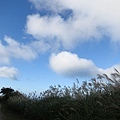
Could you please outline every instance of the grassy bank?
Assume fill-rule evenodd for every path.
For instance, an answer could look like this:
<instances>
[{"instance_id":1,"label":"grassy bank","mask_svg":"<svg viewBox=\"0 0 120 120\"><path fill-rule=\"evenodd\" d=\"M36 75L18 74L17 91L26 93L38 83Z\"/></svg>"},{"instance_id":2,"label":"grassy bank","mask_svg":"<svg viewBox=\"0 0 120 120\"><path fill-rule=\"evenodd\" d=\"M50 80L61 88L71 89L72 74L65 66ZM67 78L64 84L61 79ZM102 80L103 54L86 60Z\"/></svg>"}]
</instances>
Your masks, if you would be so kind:
<instances>
[{"instance_id":1,"label":"grassy bank","mask_svg":"<svg viewBox=\"0 0 120 120\"><path fill-rule=\"evenodd\" d=\"M7 110L9 110L15 112L19 115L24 117L29 120L81 120L119 120L120 118L120 74L116 69L116 72L112 74L111 78L104 74L105 75L100 75L99 74L97 78L90 79L92 80L89 82L84 81L82 85L79 84L79 80L78 82L77 80L75 84L74 82L72 87L66 87L66 86L62 88L60 85L56 86L52 86L47 90L43 92L38 96L34 93L32 93L27 96L23 94L18 93L9 98L6 102ZM2 111L5 113L7 112Z\"/></svg>"}]
</instances>

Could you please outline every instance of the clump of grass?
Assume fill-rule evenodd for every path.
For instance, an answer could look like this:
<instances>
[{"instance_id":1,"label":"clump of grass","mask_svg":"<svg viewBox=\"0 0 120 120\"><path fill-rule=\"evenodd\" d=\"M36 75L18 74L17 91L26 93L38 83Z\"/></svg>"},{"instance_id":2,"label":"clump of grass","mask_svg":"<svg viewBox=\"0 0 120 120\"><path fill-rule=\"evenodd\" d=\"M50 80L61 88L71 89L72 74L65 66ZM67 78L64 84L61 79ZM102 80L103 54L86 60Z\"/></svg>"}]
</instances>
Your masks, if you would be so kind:
<instances>
[{"instance_id":1,"label":"clump of grass","mask_svg":"<svg viewBox=\"0 0 120 120\"><path fill-rule=\"evenodd\" d=\"M120 118L120 74L115 68L115 73L112 73L110 78L105 74L101 75L97 75L97 78L92 78L90 82L86 81L85 80L81 86L78 80L77 80L75 84L74 82L72 87L67 86L69 87L64 86L63 89L60 85L56 86L52 86L47 90L43 92L38 96L34 93L30 94L27 96L23 95L15 96L11 97L7 102L8 107L11 109L20 113L26 117L30 120L74 120L96 120L104 120L108 119L117 120Z\"/></svg>"}]
</instances>

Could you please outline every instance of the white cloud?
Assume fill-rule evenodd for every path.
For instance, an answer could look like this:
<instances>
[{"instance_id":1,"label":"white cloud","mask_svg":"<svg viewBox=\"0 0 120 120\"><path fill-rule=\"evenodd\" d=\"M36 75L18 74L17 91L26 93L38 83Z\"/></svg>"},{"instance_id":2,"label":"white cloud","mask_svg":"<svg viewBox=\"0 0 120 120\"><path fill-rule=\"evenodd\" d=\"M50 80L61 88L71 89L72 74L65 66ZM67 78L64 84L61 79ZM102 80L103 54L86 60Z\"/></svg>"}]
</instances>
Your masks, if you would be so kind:
<instances>
[{"instance_id":1,"label":"white cloud","mask_svg":"<svg viewBox=\"0 0 120 120\"><path fill-rule=\"evenodd\" d=\"M120 70L120 63L115 65L113 65L112 67L102 70L104 74L105 73L109 76L112 74L110 73L115 73L115 72L114 68L118 70L119 72Z\"/></svg>"},{"instance_id":2,"label":"white cloud","mask_svg":"<svg viewBox=\"0 0 120 120\"><path fill-rule=\"evenodd\" d=\"M50 61L49 62L50 66L55 72L64 76L71 77L76 77L80 76L81 77L89 77L94 76L102 71L100 70L102 69L97 68L94 63L90 60L85 59L81 58L80 58L75 54L73 54L69 52L63 51L65 52L62 52L56 55L54 54L50 57Z\"/></svg>"},{"instance_id":3,"label":"white cloud","mask_svg":"<svg viewBox=\"0 0 120 120\"><path fill-rule=\"evenodd\" d=\"M7 67L3 66L5 67L0 67L0 77L9 78L15 80L17 80L18 70L16 68L12 67Z\"/></svg>"},{"instance_id":4,"label":"white cloud","mask_svg":"<svg viewBox=\"0 0 120 120\"><path fill-rule=\"evenodd\" d=\"M26 60L31 60L36 58L37 54L29 45L26 45L22 43L20 43L13 39L9 37L5 36L5 38L4 39L7 44L8 45L4 46L5 49L9 56L8 57L20 58Z\"/></svg>"},{"instance_id":5,"label":"white cloud","mask_svg":"<svg viewBox=\"0 0 120 120\"><path fill-rule=\"evenodd\" d=\"M73 43L72 38L76 37L75 36L70 29L71 29L69 23L66 23L60 16L50 17L47 16L43 17L38 14L33 14L35 15L29 15L27 18L26 30L28 34L30 34L34 36L34 38L48 42L51 46L56 42L56 43L60 44L65 47L70 47L68 46L72 47ZM70 36L68 35L69 33L70 35Z\"/></svg>"},{"instance_id":6,"label":"white cloud","mask_svg":"<svg viewBox=\"0 0 120 120\"><path fill-rule=\"evenodd\" d=\"M10 64L10 62L11 58L15 58L22 59L28 61L36 59L38 56L38 54L43 53L51 49L51 48L50 44L49 44L44 41L40 41L36 40L28 43L26 44L19 42L16 40L10 37L6 36L4 38L4 42L5 44L2 43L2 41L0 41L0 64Z\"/></svg>"},{"instance_id":7,"label":"white cloud","mask_svg":"<svg viewBox=\"0 0 120 120\"><path fill-rule=\"evenodd\" d=\"M10 37L6 36L4 38L4 44L3 44L1 39L0 44L0 65L4 67L0 67L0 77L4 77L13 79L17 79L16 74L17 76L18 70L16 68L12 67L6 67L11 64L11 60L12 58L21 59L28 61L30 61L37 58L39 54L44 52L48 51L50 47L49 44L48 44L43 41L33 41L26 44L19 42L16 40Z\"/></svg>"},{"instance_id":8,"label":"white cloud","mask_svg":"<svg viewBox=\"0 0 120 120\"><path fill-rule=\"evenodd\" d=\"M27 19L26 29L27 33L33 35L36 39L40 39L41 37L46 38L55 38L59 41L59 44L65 48L70 48L77 44L78 43L83 42L87 40L92 40L90 39L94 38L98 40L104 35L110 36L108 37L114 42L120 42L120 33L119 35L120 27L119 21L120 19L120 12L119 14L120 8L120 1L118 0L83 0L75 0L77 1L69 0L28 0L31 2L35 5L37 9L42 10L48 10L52 15L47 14L43 16L37 14L33 15L29 15ZM71 9L72 13L70 17L66 20L62 17L61 18L60 13L62 13L67 9ZM49 43L51 39L50 40L48 39Z\"/></svg>"},{"instance_id":9,"label":"white cloud","mask_svg":"<svg viewBox=\"0 0 120 120\"><path fill-rule=\"evenodd\" d=\"M82 42L84 40L91 39L93 37L97 39L100 38L100 33L95 29L97 29L96 24L91 18L87 18L89 19L89 23L87 20L72 20L64 21L64 19L59 16L60 15L50 17L46 16L45 17L41 16L38 14L33 14L35 15L30 15L27 17L26 32L29 34L34 35L32 36L38 40L45 39L49 44L57 42L61 46L68 49L71 48L79 42Z\"/></svg>"},{"instance_id":10,"label":"white cloud","mask_svg":"<svg viewBox=\"0 0 120 120\"><path fill-rule=\"evenodd\" d=\"M0 41L0 64L9 64L10 62L9 58L9 54L6 50L5 45L4 47Z\"/></svg>"},{"instance_id":11,"label":"white cloud","mask_svg":"<svg viewBox=\"0 0 120 120\"><path fill-rule=\"evenodd\" d=\"M99 68L93 63L93 61L81 58L80 58L75 54L69 53L71 52L64 51L62 52L61 52L57 54L52 54L49 61L49 64L52 70L61 75L68 77L94 77L98 74L102 74L107 73L105 74L109 75L114 72L115 72L114 69L115 68L119 70L120 70L120 64L114 66L110 68L105 69Z\"/></svg>"},{"instance_id":12,"label":"white cloud","mask_svg":"<svg viewBox=\"0 0 120 120\"><path fill-rule=\"evenodd\" d=\"M32 44L34 43L26 44L26 45L22 43L20 43L10 37L5 36L4 39L4 45L1 40L0 42L0 65L5 65L1 67L0 68L0 77L3 77L12 79L16 80L17 78L18 72L17 68L13 67L8 67L6 66L11 64L11 58L17 58L27 60L27 61L32 60L36 58L38 53L32 48Z\"/></svg>"}]
</instances>

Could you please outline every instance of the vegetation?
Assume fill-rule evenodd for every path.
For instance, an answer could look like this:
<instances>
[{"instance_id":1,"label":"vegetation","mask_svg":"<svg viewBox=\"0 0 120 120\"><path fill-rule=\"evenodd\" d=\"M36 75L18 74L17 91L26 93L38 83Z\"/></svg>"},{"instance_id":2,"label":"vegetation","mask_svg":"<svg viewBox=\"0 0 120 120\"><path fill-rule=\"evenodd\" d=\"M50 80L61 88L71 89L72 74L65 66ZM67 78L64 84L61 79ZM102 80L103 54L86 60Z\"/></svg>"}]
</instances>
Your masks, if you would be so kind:
<instances>
[{"instance_id":1,"label":"vegetation","mask_svg":"<svg viewBox=\"0 0 120 120\"><path fill-rule=\"evenodd\" d=\"M29 94L28 96L14 91L7 101L6 100L6 105L9 110L16 112L25 117L26 119L31 120L83 120L119 120L120 118L120 74L115 68L115 73L112 73L110 79L106 74L100 75L98 75L97 78L93 78L90 82L84 81L82 85L81 86L78 80L77 80L75 84L74 82L72 87L67 86L69 87L64 86L63 89L60 85L56 86L52 86L47 90L43 92L38 96L34 93Z\"/></svg>"},{"instance_id":2,"label":"vegetation","mask_svg":"<svg viewBox=\"0 0 120 120\"><path fill-rule=\"evenodd\" d=\"M15 91L11 88L3 88L5 87L2 88L0 93L2 93L4 97L4 99L5 101L9 99L9 97L11 97L13 92Z\"/></svg>"}]
</instances>

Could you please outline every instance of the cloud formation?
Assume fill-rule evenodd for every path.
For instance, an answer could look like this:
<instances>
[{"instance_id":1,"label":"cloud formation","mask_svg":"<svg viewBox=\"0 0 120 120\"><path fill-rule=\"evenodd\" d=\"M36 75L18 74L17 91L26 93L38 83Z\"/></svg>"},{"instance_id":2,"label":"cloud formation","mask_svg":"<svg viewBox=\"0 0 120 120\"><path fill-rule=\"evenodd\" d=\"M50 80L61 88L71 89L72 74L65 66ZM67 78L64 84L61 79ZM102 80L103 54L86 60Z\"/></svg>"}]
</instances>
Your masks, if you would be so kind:
<instances>
[{"instance_id":1,"label":"cloud formation","mask_svg":"<svg viewBox=\"0 0 120 120\"><path fill-rule=\"evenodd\" d=\"M71 52L64 51L62 52L61 52L56 55L55 54L51 55L49 63L51 68L57 73L67 77L86 77L84 76L89 77L94 76L99 73L100 73L101 69L97 68L94 63L90 60L85 59L81 58L80 58L75 54L69 53Z\"/></svg>"},{"instance_id":2,"label":"cloud formation","mask_svg":"<svg viewBox=\"0 0 120 120\"><path fill-rule=\"evenodd\" d=\"M0 64L10 64L11 58L17 58L27 60L27 61L32 60L38 57L39 53L48 51L52 50L55 51L58 49L62 50L66 50L70 49L74 47L82 42L93 40L100 40L103 36L108 36L112 42L120 42L120 33L119 35L120 28L120 24L118 24L120 21L120 1L118 0L112 1L114 0L74 0L76 1L70 0L28 0L33 3L36 8L40 13L29 15L27 17L25 29L27 34L32 35L35 39L35 41L25 44L17 41L10 37L5 36L4 40L5 44L0 41ZM112 67L105 70L98 68L92 60L88 60L83 58L79 58L76 54L73 54L65 51L60 53L52 55L50 59L50 65L53 70L58 73L65 76L93 76L97 74L97 73L108 72L112 70ZM43 16L42 11L46 12ZM119 68L120 65L114 65ZM12 71L14 69L9 69Z\"/></svg>"},{"instance_id":3,"label":"cloud formation","mask_svg":"<svg viewBox=\"0 0 120 120\"><path fill-rule=\"evenodd\" d=\"M119 71L120 69L120 64L116 65L113 66L113 67L105 69L98 68L94 63L92 60L82 59L84 58L79 58L77 54L74 54L66 51L62 51L64 52L61 52L57 54L52 54L49 61L49 66L50 64L51 69L57 73L66 77L86 77L86 78L90 77L94 77L98 74L100 74L107 73L105 74L109 75L114 72L114 68L118 69Z\"/></svg>"},{"instance_id":4,"label":"cloud formation","mask_svg":"<svg viewBox=\"0 0 120 120\"><path fill-rule=\"evenodd\" d=\"M10 60L11 58L15 58L22 59L28 61L33 60L37 58L39 53L42 53L48 51L50 49L50 45L42 41L33 41L26 44L18 42L18 41L10 37L6 36L4 38L4 45L1 40L0 42L0 64L10 64Z\"/></svg>"},{"instance_id":5,"label":"cloud formation","mask_svg":"<svg viewBox=\"0 0 120 120\"><path fill-rule=\"evenodd\" d=\"M120 33L119 35L120 28L120 24L118 24L120 19L120 12L119 14L120 8L120 1L118 0L112 1L114 0L90 0L92 1L86 0L75 0L77 1L69 0L28 0L33 3L37 9L41 11L44 10L49 11L43 16L42 16L38 14L30 15L27 17L27 21L26 28L27 33L33 35L33 37L37 39L44 38L49 38L47 39L48 41L46 42L50 42L51 40L56 38L57 42L59 41L59 44L63 47L68 49L74 46L78 43L90 40L99 40L104 36L109 36L110 40L113 42L120 42ZM70 12L65 13L67 12L66 11L72 11ZM67 18L64 17L67 16Z\"/></svg>"},{"instance_id":6,"label":"cloud formation","mask_svg":"<svg viewBox=\"0 0 120 120\"><path fill-rule=\"evenodd\" d=\"M37 54L32 48L30 45L26 45L22 43L20 43L10 37L5 36L4 41L6 44L2 44L2 42L0 42L0 64L10 64L10 59L13 58L20 58L25 60L29 60L28 61L36 58Z\"/></svg>"},{"instance_id":7,"label":"cloud formation","mask_svg":"<svg viewBox=\"0 0 120 120\"><path fill-rule=\"evenodd\" d=\"M4 38L4 45L1 40L0 42L0 66L3 66L1 67L0 68L0 77L3 77L12 79L16 80L17 78L18 72L17 68L13 67L8 67L6 66L11 64L11 59L13 58L17 58L29 61L35 59L37 56L37 52L33 49L32 48L32 43L30 44L24 45L26 44L20 43L10 37L6 36Z\"/></svg>"},{"instance_id":8,"label":"cloud formation","mask_svg":"<svg viewBox=\"0 0 120 120\"><path fill-rule=\"evenodd\" d=\"M7 67L3 66L5 67L0 67L0 77L9 78L10 79L17 80L17 76L19 72L18 71L16 68L12 67Z\"/></svg>"},{"instance_id":9,"label":"cloud formation","mask_svg":"<svg viewBox=\"0 0 120 120\"><path fill-rule=\"evenodd\" d=\"M11 65L11 60L12 58L26 60L26 61L30 61L35 59L40 55L38 54L43 53L49 50L50 49L50 45L46 43L43 41L32 41L28 43L25 44L25 43L18 42L18 41L10 37L6 36L5 35L4 40L0 40L0 66L3 66L0 68L2 71L2 72L0 76L1 77L3 77L15 79L15 78L17 74L16 69L13 67L10 68L6 66ZM4 74L2 73L5 72ZM10 75L11 72L11 77Z\"/></svg>"},{"instance_id":10,"label":"cloud formation","mask_svg":"<svg viewBox=\"0 0 120 120\"><path fill-rule=\"evenodd\" d=\"M7 53L8 53L9 57L20 58L26 60L30 60L35 59L37 55L35 51L31 48L31 46L23 44L24 43L20 43L13 39L9 37L5 36L4 40L7 44L8 45L4 46Z\"/></svg>"},{"instance_id":11,"label":"cloud formation","mask_svg":"<svg viewBox=\"0 0 120 120\"><path fill-rule=\"evenodd\" d=\"M118 24L120 21L120 12L119 14L120 8L120 1L118 0L74 0L76 1L70 0L29 0L35 7L40 12L36 14L29 15L27 18L26 27L26 32L31 35L36 39L39 41L47 42L50 46L51 47L57 46L61 50L69 50L82 42L91 41L98 41L107 36L111 42L118 43L120 42L120 33L119 35L120 28L120 24ZM64 76L70 77L71 75L72 77L79 76L88 76L86 77L94 76L99 73L105 73L109 74L115 70L113 68L120 70L120 64L114 65L110 68L104 69L98 68L92 60L88 60L83 58L79 58L76 54L71 54L73 53L63 51L57 54L53 54L51 55L49 63L51 67L55 72ZM43 16L42 11L46 11L44 15ZM54 43L55 45L52 44Z\"/></svg>"}]
</instances>

